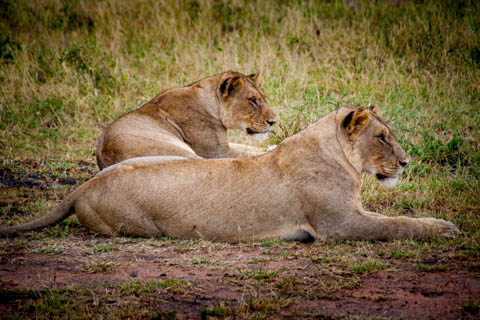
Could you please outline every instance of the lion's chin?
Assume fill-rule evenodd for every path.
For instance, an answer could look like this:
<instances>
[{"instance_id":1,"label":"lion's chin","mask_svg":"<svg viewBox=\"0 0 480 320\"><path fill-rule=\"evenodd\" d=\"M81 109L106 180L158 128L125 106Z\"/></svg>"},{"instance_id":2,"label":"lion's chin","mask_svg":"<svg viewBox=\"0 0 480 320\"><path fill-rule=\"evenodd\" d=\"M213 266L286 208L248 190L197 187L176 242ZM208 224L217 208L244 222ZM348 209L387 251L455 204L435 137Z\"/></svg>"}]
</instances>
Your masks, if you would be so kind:
<instances>
[{"instance_id":1,"label":"lion's chin","mask_svg":"<svg viewBox=\"0 0 480 320\"><path fill-rule=\"evenodd\" d=\"M398 181L398 175L397 177L389 178L391 177L379 178L379 181L387 187L390 188L394 187Z\"/></svg>"},{"instance_id":2,"label":"lion's chin","mask_svg":"<svg viewBox=\"0 0 480 320\"><path fill-rule=\"evenodd\" d=\"M262 142L268 138L268 135L270 130L268 130L264 132L258 132L253 130L249 128L246 129L247 134L248 134L254 137L258 142Z\"/></svg>"},{"instance_id":3,"label":"lion's chin","mask_svg":"<svg viewBox=\"0 0 480 320\"><path fill-rule=\"evenodd\" d=\"M263 142L264 141L268 138L268 133L270 132L266 132L262 133L257 133L253 135L255 139L259 142Z\"/></svg>"}]
</instances>

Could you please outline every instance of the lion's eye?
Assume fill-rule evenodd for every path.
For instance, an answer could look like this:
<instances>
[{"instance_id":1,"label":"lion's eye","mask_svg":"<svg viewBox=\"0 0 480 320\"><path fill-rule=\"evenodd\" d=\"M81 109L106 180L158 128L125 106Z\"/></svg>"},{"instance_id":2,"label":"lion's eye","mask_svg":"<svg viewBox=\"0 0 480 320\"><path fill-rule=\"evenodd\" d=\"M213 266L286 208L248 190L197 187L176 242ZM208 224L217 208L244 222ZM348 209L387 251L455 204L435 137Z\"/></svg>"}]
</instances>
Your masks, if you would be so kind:
<instances>
[{"instance_id":1,"label":"lion's eye","mask_svg":"<svg viewBox=\"0 0 480 320\"><path fill-rule=\"evenodd\" d=\"M258 102L256 98L249 98L250 103L251 103L256 106L258 106Z\"/></svg>"},{"instance_id":2,"label":"lion's eye","mask_svg":"<svg viewBox=\"0 0 480 320\"><path fill-rule=\"evenodd\" d=\"M385 135L382 134L376 137L382 142L382 143L387 144L389 143L386 141Z\"/></svg>"}]
</instances>

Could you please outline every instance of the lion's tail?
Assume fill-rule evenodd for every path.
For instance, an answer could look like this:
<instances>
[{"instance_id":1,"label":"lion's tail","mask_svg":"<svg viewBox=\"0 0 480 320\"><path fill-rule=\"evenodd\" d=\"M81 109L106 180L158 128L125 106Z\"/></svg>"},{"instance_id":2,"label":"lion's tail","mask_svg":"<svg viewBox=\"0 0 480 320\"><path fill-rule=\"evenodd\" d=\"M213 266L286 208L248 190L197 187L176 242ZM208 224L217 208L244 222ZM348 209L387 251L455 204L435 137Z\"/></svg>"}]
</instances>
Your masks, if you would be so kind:
<instances>
[{"instance_id":1,"label":"lion's tail","mask_svg":"<svg viewBox=\"0 0 480 320\"><path fill-rule=\"evenodd\" d=\"M74 205L75 201L74 197L71 195L50 211L45 215L37 219L27 223L19 225L6 227L0 227L0 237L9 237L18 235L19 233L36 230L42 228L55 224L63 220L69 216L74 212Z\"/></svg>"}]
</instances>

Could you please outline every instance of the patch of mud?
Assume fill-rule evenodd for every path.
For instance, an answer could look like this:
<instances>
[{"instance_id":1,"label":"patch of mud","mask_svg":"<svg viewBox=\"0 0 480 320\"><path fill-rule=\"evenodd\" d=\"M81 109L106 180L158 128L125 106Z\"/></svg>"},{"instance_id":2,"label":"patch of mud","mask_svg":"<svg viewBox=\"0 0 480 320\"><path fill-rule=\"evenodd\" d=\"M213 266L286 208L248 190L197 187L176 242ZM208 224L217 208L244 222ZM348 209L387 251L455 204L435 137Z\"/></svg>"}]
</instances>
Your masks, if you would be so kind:
<instances>
[{"instance_id":1,"label":"patch of mud","mask_svg":"<svg viewBox=\"0 0 480 320\"><path fill-rule=\"evenodd\" d=\"M74 185L78 183L79 179L68 177L60 177L56 175L50 174L31 173L18 171L12 171L8 168L0 168L0 184L6 187L22 187L46 189L52 186L54 183L62 185Z\"/></svg>"},{"instance_id":2,"label":"patch of mud","mask_svg":"<svg viewBox=\"0 0 480 320\"><path fill-rule=\"evenodd\" d=\"M13 160L6 166L0 167L0 213L10 217L30 214L30 210L25 206L29 203L37 199L58 201L60 199L73 188L89 179L95 171L95 165L92 163L82 162L68 168L60 170L50 168L45 161L38 162L31 159L21 160ZM18 194L12 196L14 191Z\"/></svg>"}]
</instances>

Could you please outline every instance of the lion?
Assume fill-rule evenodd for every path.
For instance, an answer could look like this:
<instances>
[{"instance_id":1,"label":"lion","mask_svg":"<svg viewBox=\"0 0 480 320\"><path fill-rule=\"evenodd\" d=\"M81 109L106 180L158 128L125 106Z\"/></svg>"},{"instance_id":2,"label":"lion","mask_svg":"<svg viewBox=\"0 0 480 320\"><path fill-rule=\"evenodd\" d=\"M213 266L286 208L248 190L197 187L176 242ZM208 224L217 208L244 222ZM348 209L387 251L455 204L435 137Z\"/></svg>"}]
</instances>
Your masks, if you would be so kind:
<instances>
[{"instance_id":1,"label":"lion","mask_svg":"<svg viewBox=\"0 0 480 320\"><path fill-rule=\"evenodd\" d=\"M227 158L246 157L264 153L262 149L247 145L228 143L227 129L240 129L262 141L267 137L270 130L277 120L276 115L267 104L263 93L259 88L259 73L253 74L247 76L238 72L228 71L204 79L184 87L169 89L159 94L141 107L120 117L105 129L98 142L96 153L97 164L101 169L130 158L146 156L179 156L190 159L211 158Z\"/></svg>"},{"instance_id":2,"label":"lion","mask_svg":"<svg viewBox=\"0 0 480 320\"><path fill-rule=\"evenodd\" d=\"M409 158L397 141L392 129L381 117L377 107L342 106L281 143L271 151L251 158L205 159L185 160L181 157L150 157L128 160L105 169L72 193L47 215L26 224L0 228L0 235L8 236L45 227L56 223L75 213L82 224L93 231L106 236L117 236L197 238L235 243L263 239L276 239L306 241L347 239L352 240L380 240L410 238L427 239L434 237L454 237L460 232L452 222L431 218L391 217L363 210L360 196L361 173L372 174L389 187L395 184Z\"/></svg>"}]
</instances>

